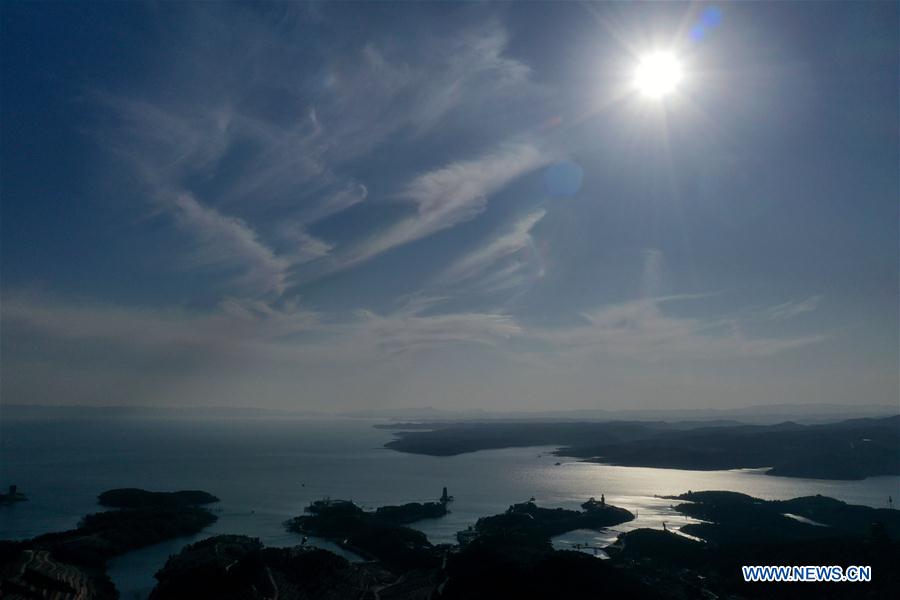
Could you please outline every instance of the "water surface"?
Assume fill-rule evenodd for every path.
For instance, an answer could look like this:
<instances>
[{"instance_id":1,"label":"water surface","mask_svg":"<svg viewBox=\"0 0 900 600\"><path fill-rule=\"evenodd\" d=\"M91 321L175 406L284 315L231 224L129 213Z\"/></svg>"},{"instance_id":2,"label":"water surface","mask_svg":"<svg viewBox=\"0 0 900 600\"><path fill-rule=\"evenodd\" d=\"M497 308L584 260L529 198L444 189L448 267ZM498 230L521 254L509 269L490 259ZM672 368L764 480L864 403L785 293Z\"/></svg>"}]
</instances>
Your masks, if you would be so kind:
<instances>
[{"instance_id":1,"label":"water surface","mask_svg":"<svg viewBox=\"0 0 900 600\"><path fill-rule=\"evenodd\" d=\"M576 508L588 498L604 495L609 503L624 507L639 515L636 520L605 532L572 532L554 539L556 547L601 546L613 541L618 533L638 527L677 528L688 520L670 509L673 502L657 496L712 489L743 492L767 499L785 499L817 493L859 504L886 506L887 497L900 489L899 477L883 477L851 482L769 477L756 470L706 472L610 466L562 459L548 454L552 448L520 448L477 452L448 458L403 454L381 448L392 436L391 432L373 428L374 421L277 418L156 419L119 417L87 419L5 419L0 425L0 485L16 482L31 500L0 508L0 539L25 539L43 533L75 527L82 515L103 509L95 503L98 493L114 487L140 487L153 490L202 489L223 499L213 507L220 519L198 535L164 542L114 559L109 573L125 599L145 598L154 584L153 573L185 544L219 533L248 534L273 547L299 544L301 537L284 530L283 521L299 514L311 501L325 497L350 499L366 508L406 502L437 500L444 485L455 498L448 516L415 524L433 543L453 543L457 532L474 523L479 517L503 512L510 504L534 498L540 505ZM312 539L313 543L338 551L332 543Z\"/></svg>"}]
</instances>

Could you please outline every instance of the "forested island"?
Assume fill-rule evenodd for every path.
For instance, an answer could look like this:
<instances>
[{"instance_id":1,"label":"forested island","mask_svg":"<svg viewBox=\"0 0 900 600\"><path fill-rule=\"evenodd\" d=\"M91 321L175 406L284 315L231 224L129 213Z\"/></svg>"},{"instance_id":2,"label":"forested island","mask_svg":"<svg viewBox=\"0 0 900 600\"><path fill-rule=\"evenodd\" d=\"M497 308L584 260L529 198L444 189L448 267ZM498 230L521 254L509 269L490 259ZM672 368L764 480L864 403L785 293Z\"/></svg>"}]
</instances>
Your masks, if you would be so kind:
<instances>
[{"instance_id":1,"label":"forested island","mask_svg":"<svg viewBox=\"0 0 900 600\"><path fill-rule=\"evenodd\" d=\"M719 470L745 468L767 468L768 475L831 479L853 480L873 476L900 474L900 415L886 418L856 419L821 425L802 425L790 422L773 425L743 425L703 426L656 422L446 422L419 424L415 430L408 424L396 424L395 439L387 443L386 447L403 452L441 456L450 456L479 450L529 446L557 446L556 455L615 465L700 470Z\"/></svg>"},{"instance_id":2,"label":"forested island","mask_svg":"<svg viewBox=\"0 0 900 600\"><path fill-rule=\"evenodd\" d=\"M437 518L447 514L445 503L410 503L400 506L387 506L368 512L347 500L320 500L307 507L306 514L289 520L286 525L290 531L326 538L363 557L379 561L392 570L405 570L435 567L440 561L440 556L423 533L405 526L423 518Z\"/></svg>"}]
</instances>

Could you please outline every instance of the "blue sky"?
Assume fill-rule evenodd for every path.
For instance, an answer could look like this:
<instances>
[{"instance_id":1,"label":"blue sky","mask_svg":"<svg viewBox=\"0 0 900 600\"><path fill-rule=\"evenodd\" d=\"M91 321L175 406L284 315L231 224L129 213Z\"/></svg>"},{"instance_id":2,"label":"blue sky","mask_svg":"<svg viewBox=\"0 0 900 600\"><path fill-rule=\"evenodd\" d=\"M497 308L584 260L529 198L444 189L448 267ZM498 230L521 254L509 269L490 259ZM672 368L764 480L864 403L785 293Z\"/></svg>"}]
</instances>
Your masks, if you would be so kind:
<instances>
[{"instance_id":1,"label":"blue sky","mask_svg":"<svg viewBox=\"0 0 900 600\"><path fill-rule=\"evenodd\" d=\"M669 4L623 3L419 4L4 3L2 10L2 155L2 396L9 403L254 405L322 410L418 406L501 409L728 407L785 402L896 403L898 395L898 19L896 3L813 3ZM679 55L685 79L663 100L644 99L633 87L633 72L642 55L663 48Z\"/></svg>"}]
</instances>

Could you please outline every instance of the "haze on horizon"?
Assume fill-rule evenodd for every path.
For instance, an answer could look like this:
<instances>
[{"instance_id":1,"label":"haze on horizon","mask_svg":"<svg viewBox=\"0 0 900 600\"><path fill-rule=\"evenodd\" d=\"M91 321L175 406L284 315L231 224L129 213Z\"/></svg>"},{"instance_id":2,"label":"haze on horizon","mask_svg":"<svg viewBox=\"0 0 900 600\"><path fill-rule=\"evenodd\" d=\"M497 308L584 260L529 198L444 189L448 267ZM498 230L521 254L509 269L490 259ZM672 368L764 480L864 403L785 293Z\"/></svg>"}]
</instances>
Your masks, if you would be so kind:
<instances>
[{"instance_id":1,"label":"haze on horizon","mask_svg":"<svg viewBox=\"0 0 900 600\"><path fill-rule=\"evenodd\" d=\"M496 410L727 408L776 403L897 404L898 390L898 6L888 3L323 4L87 4L5 3L2 8L0 179L2 186L2 281L0 391L7 404L201 405L340 410L417 406ZM647 98L632 88L641 55L661 49L676 51L684 72L666 98Z\"/></svg>"}]
</instances>

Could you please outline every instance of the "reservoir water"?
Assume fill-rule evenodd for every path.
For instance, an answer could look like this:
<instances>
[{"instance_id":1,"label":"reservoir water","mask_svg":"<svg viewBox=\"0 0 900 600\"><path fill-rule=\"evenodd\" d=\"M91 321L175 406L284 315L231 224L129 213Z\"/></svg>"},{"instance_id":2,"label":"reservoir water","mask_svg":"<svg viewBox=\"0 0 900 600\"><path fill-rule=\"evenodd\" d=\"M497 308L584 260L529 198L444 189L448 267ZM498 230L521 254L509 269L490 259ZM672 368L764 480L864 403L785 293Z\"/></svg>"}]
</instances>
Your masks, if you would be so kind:
<instances>
[{"instance_id":1,"label":"reservoir water","mask_svg":"<svg viewBox=\"0 0 900 600\"><path fill-rule=\"evenodd\" d=\"M154 490L202 489L222 499L213 508L220 520L198 535L165 542L112 560L109 572L124 599L146 598L154 584L153 573L185 544L219 533L240 533L260 538L268 546L298 545L301 537L284 530L283 521L300 514L309 502L325 497L350 499L366 508L406 502L437 500L444 485L455 498L447 517L413 524L435 543L455 542L455 534L481 517L502 512L511 504L534 497L541 506L575 508L592 495L637 513L638 519L609 532L573 532L555 539L558 548L582 544L601 546L613 541L618 532L638 527L676 528L687 521L670 509L672 502L658 496L713 489L743 492L769 500L821 494L858 504L885 507L889 495L898 496L900 477L875 477L860 481L834 481L772 477L755 470L709 472L609 466L564 459L548 454L553 449L532 447L477 452L453 457L431 457L398 453L381 447L393 437L390 431L373 428L376 421L285 418L116 418L52 419L4 418L0 424L0 486L15 483L31 500L0 508L0 539L26 539L42 533L73 528L83 515L103 509L95 503L98 493L115 487L138 487ZM340 552L333 544L316 540L316 544Z\"/></svg>"}]
</instances>

